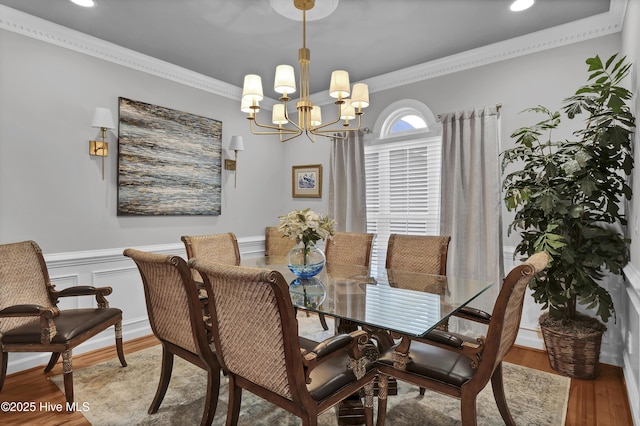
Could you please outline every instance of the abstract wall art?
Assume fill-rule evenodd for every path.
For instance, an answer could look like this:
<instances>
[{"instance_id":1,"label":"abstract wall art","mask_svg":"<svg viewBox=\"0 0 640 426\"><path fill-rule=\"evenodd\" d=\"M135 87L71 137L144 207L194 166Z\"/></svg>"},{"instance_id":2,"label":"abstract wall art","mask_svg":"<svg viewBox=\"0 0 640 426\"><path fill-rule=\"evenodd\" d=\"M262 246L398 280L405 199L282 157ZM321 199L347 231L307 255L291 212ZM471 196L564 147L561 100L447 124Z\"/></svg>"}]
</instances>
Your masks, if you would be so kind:
<instances>
[{"instance_id":1,"label":"abstract wall art","mask_svg":"<svg viewBox=\"0 0 640 426\"><path fill-rule=\"evenodd\" d=\"M221 215L221 186L222 122L217 120L121 97L119 103L118 184L118 215L140 215L144 216L175 215Z\"/></svg>"}]
</instances>

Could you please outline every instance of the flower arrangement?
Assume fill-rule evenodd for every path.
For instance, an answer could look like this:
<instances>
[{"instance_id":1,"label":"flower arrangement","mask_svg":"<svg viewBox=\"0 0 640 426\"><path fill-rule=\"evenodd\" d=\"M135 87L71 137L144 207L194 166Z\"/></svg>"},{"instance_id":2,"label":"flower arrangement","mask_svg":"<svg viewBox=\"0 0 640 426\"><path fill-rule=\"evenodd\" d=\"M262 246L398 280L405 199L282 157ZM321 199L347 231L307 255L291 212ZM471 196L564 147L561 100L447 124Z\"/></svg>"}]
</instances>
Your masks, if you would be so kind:
<instances>
[{"instance_id":1,"label":"flower arrangement","mask_svg":"<svg viewBox=\"0 0 640 426\"><path fill-rule=\"evenodd\" d=\"M295 240L298 245L303 244L302 247L294 247L289 253L287 257L288 267L294 274L303 279L307 279L315 275L321 271L324 266L326 259L324 253L314 245L320 239L324 240L334 234L334 229L335 221L329 219L329 217L321 215L309 209L293 211L284 216L280 216L280 223L277 228L284 234L283 236Z\"/></svg>"},{"instance_id":2,"label":"flower arrangement","mask_svg":"<svg viewBox=\"0 0 640 426\"><path fill-rule=\"evenodd\" d=\"M295 210L283 216L279 216L280 222L277 228L287 237L293 239L298 243L302 242L307 250L310 243L315 243L319 240L324 240L334 234L335 221L329 219L328 215L322 215L307 208L303 210Z\"/></svg>"}]
</instances>

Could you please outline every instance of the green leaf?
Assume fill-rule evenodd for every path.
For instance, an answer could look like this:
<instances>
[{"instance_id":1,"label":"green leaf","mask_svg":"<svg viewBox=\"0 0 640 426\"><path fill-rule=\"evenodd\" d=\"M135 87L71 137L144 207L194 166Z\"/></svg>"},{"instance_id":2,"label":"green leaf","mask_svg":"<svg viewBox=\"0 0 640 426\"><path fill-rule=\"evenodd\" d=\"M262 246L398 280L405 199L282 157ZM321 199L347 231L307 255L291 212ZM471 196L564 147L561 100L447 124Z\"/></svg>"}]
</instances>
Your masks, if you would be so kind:
<instances>
[{"instance_id":1,"label":"green leaf","mask_svg":"<svg viewBox=\"0 0 640 426\"><path fill-rule=\"evenodd\" d=\"M589 72L598 70L603 69L603 66L600 58L597 54L595 57L586 59L586 63L590 66L588 70Z\"/></svg>"}]
</instances>

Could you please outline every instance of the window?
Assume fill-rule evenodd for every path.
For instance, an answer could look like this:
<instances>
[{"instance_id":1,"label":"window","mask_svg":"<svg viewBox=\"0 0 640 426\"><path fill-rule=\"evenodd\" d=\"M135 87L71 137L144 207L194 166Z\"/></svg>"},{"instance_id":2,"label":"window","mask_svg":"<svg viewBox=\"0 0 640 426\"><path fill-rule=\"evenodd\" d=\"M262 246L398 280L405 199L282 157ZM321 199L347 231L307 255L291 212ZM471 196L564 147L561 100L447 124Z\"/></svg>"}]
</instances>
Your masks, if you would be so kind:
<instances>
[{"instance_id":1,"label":"window","mask_svg":"<svg viewBox=\"0 0 640 426\"><path fill-rule=\"evenodd\" d=\"M367 231L377 234L372 251L372 270L384 269L388 239L391 233L423 235L438 235L439 229L440 178L441 138L438 131L434 131L429 128L435 126L435 119L426 106L419 104L422 108L418 109L415 105L407 101L394 104L382 113L376 124L378 139L369 143L365 147L366 194L367 204Z\"/></svg>"}]
</instances>

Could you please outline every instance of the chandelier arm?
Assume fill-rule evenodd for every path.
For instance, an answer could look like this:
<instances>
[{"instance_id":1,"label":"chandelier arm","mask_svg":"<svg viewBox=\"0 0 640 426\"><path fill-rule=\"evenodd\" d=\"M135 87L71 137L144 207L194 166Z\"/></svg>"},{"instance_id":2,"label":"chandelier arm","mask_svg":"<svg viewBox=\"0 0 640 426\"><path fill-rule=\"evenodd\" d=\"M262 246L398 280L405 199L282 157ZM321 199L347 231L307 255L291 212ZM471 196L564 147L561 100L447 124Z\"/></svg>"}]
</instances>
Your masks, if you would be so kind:
<instances>
[{"instance_id":1,"label":"chandelier arm","mask_svg":"<svg viewBox=\"0 0 640 426\"><path fill-rule=\"evenodd\" d=\"M340 115L341 113L341 104L336 102L336 103L338 110L338 118L330 122L326 123L324 123L311 129L312 132L318 132L316 131L327 132L320 129L333 125L341 121ZM332 131L333 130L329 130L327 131Z\"/></svg>"},{"instance_id":2,"label":"chandelier arm","mask_svg":"<svg viewBox=\"0 0 640 426\"><path fill-rule=\"evenodd\" d=\"M276 130L280 133L284 133L289 134L296 133L301 134L301 130L291 129L289 128L272 125L267 124L259 123L255 117L253 118L249 118L249 121L250 119L252 126L255 122L255 125L261 128Z\"/></svg>"},{"instance_id":3,"label":"chandelier arm","mask_svg":"<svg viewBox=\"0 0 640 426\"><path fill-rule=\"evenodd\" d=\"M324 133L343 132L348 132L357 131L360 129L361 125L361 115L363 114L357 114L357 116L358 122L357 127L345 127L341 129L327 129L317 130L325 127L324 125L311 130L313 134L323 135ZM334 123L329 123L326 125L332 124Z\"/></svg>"},{"instance_id":4,"label":"chandelier arm","mask_svg":"<svg viewBox=\"0 0 640 426\"><path fill-rule=\"evenodd\" d=\"M342 130L332 130L333 134L332 134L328 131L325 133L312 133L314 137L317 136L342 140L346 140L348 139L348 135L343 136L338 133L344 131ZM315 141L315 139L312 140Z\"/></svg>"},{"instance_id":5,"label":"chandelier arm","mask_svg":"<svg viewBox=\"0 0 640 426\"><path fill-rule=\"evenodd\" d=\"M287 111L287 105L285 101L284 104L284 116L287 121L298 130L294 130L299 134L297 135L303 134L301 133L305 130L289 118L289 115ZM293 130L294 129L287 129L289 130Z\"/></svg>"},{"instance_id":6,"label":"chandelier arm","mask_svg":"<svg viewBox=\"0 0 640 426\"><path fill-rule=\"evenodd\" d=\"M298 137L302 132L294 129L284 128L276 126L263 124L259 123L254 119L250 119L250 129L253 134L260 135L275 135L292 134ZM254 123L258 127L267 129L271 129L273 131L258 131L254 130Z\"/></svg>"},{"instance_id":7,"label":"chandelier arm","mask_svg":"<svg viewBox=\"0 0 640 426\"><path fill-rule=\"evenodd\" d=\"M283 139L282 134L280 136L280 142L286 142L295 138L299 136L303 133L307 133L301 131L301 132L297 134L293 134L293 135L288 137L288 138ZM316 141L312 138L307 134L307 135L312 142L314 142Z\"/></svg>"}]
</instances>

